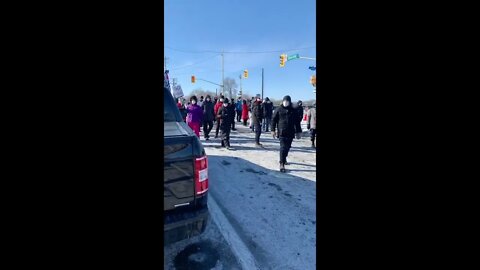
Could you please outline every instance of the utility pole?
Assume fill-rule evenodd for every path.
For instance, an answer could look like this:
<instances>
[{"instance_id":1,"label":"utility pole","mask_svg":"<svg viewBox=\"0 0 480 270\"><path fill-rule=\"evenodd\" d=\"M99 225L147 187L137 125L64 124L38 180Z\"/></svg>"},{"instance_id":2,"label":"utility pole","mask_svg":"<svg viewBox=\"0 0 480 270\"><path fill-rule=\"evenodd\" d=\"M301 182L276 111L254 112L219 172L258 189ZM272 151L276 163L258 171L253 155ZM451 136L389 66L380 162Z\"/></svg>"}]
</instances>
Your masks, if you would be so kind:
<instances>
[{"instance_id":1,"label":"utility pole","mask_svg":"<svg viewBox=\"0 0 480 270\"><path fill-rule=\"evenodd\" d=\"M168 58L165 56L164 59L164 69L167 70L167 65L166 67L167 61Z\"/></svg>"},{"instance_id":2,"label":"utility pole","mask_svg":"<svg viewBox=\"0 0 480 270\"><path fill-rule=\"evenodd\" d=\"M262 101L264 97L264 68L262 68Z\"/></svg>"},{"instance_id":3,"label":"utility pole","mask_svg":"<svg viewBox=\"0 0 480 270\"><path fill-rule=\"evenodd\" d=\"M243 93L242 90L242 75L239 76L240 82L240 91L239 96L241 97Z\"/></svg>"},{"instance_id":4,"label":"utility pole","mask_svg":"<svg viewBox=\"0 0 480 270\"><path fill-rule=\"evenodd\" d=\"M224 80L224 54L222 49L222 55L221 53L222 59L222 91L223 95L225 95Z\"/></svg>"}]
</instances>

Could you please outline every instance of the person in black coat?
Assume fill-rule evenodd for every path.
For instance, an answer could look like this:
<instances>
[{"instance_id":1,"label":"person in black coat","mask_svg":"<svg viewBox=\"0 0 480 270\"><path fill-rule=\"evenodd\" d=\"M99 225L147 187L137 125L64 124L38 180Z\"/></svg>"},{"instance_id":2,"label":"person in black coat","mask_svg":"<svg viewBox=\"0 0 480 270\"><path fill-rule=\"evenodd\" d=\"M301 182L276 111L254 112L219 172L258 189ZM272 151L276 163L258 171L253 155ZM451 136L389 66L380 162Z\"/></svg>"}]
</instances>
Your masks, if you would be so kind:
<instances>
[{"instance_id":1,"label":"person in black coat","mask_svg":"<svg viewBox=\"0 0 480 270\"><path fill-rule=\"evenodd\" d=\"M301 125L302 119L303 121L304 110L303 105L301 100L300 99L297 103L297 108L296 108L298 116L298 120Z\"/></svg>"},{"instance_id":2,"label":"person in black coat","mask_svg":"<svg viewBox=\"0 0 480 270\"><path fill-rule=\"evenodd\" d=\"M301 136L301 128L297 112L292 106L290 96L286 95L283 99L282 104L275 111L272 118L272 123L271 127L272 133L273 138L280 138L280 171L285 173L285 166L287 163L286 157L287 157L294 137L300 140Z\"/></svg>"},{"instance_id":3,"label":"person in black coat","mask_svg":"<svg viewBox=\"0 0 480 270\"><path fill-rule=\"evenodd\" d=\"M205 140L209 140L209 134L213 127L213 122L215 119L214 109L214 105L209 95L207 95L205 100L202 105L203 115L203 131Z\"/></svg>"},{"instance_id":4,"label":"person in black coat","mask_svg":"<svg viewBox=\"0 0 480 270\"><path fill-rule=\"evenodd\" d=\"M221 146L230 149L230 133L232 117L231 114L230 109L228 109L229 104L228 99L229 98L225 98L223 103L221 107L218 109L216 117L220 124L219 127L220 127L221 135Z\"/></svg>"},{"instance_id":5,"label":"person in black coat","mask_svg":"<svg viewBox=\"0 0 480 270\"><path fill-rule=\"evenodd\" d=\"M264 118L263 125L263 129L265 132L269 132L269 129L271 122L273 111L273 104L269 99L267 96L263 104L263 112Z\"/></svg>"},{"instance_id":6,"label":"person in black coat","mask_svg":"<svg viewBox=\"0 0 480 270\"><path fill-rule=\"evenodd\" d=\"M261 126L263 118L263 107L260 95L256 95L256 99L253 103L252 108L252 121L254 126L255 136L255 146L260 147L263 145L259 143L261 131Z\"/></svg>"},{"instance_id":7,"label":"person in black coat","mask_svg":"<svg viewBox=\"0 0 480 270\"><path fill-rule=\"evenodd\" d=\"M235 118L236 108L234 99L231 99L229 105L227 107L232 118L231 121L231 130L233 131L237 130L235 128Z\"/></svg>"}]
</instances>

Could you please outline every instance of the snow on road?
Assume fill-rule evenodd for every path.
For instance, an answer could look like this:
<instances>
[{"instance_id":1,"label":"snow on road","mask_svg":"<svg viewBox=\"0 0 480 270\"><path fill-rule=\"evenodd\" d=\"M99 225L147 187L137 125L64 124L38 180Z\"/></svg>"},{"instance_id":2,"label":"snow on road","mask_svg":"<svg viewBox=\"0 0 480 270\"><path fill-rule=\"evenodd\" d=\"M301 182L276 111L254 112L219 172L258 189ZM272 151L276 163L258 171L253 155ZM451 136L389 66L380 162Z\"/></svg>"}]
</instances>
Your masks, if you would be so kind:
<instances>
[{"instance_id":1,"label":"snow on road","mask_svg":"<svg viewBox=\"0 0 480 270\"><path fill-rule=\"evenodd\" d=\"M220 147L220 139L215 139L208 141L201 140L209 159L209 196L213 197L214 202L210 203L210 211L221 211L220 215L212 212L212 217L219 216L225 217L229 224L224 225L224 221L214 220L226 240L235 239L229 243L240 262L245 261L251 263L250 254L259 269L315 269L316 265L316 167L315 163L316 155L315 149L310 148L310 142L308 138L293 141L291 150L287 159L291 165L286 165L287 173L279 173L279 141L275 139L268 133L262 133L261 142L266 148L255 148L254 143L254 134L246 127L236 125L238 131L231 132L231 146L235 149L229 150ZM232 239L228 234L235 235Z\"/></svg>"}]
</instances>

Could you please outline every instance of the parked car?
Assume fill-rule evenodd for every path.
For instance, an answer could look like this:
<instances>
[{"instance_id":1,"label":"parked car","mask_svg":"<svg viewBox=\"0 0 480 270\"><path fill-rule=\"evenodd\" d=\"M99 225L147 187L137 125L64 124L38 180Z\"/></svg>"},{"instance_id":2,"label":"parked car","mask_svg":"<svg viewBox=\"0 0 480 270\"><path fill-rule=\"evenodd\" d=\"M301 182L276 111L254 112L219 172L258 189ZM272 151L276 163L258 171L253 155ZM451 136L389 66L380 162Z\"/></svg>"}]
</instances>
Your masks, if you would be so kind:
<instances>
[{"instance_id":1,"label":"parked car","mask_svg":"<svg viewBox=\"0 0 480 270\"><path fill-rule=\"evenodd\" d=\"M164 246L203 233L206 228L209 215L207 204L208 194L208 160L204 148L196 135L187 125L183 120L179 110L169 90L164 87L164 206Z\"/></svg>"}]
</instances>

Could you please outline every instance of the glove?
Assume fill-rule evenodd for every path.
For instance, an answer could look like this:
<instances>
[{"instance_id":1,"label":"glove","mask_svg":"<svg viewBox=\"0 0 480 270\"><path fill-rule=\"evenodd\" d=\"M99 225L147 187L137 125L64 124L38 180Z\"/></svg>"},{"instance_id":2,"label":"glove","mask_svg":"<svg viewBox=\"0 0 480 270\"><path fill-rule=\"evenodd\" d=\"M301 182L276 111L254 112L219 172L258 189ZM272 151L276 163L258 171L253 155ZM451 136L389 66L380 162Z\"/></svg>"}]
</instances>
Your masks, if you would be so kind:
<instances>
[{"instance_id":1,"label":"glove","mask_svg":"<svg viewBox=\"0 0 480 270\"><path fill-rule=\"evenodd\" d=\"M308 124L307 127L308 130L310 130L310 124Z\"/></svg>"},{"instance_id":2,"label":"glove","mask_svg":"<svg viewBox=\"0 0 480 270\"><path fill-rule=\"evenodd\" d=\"M272 131L272 136L275 140L277 134L276 133L275 131Z\"/></svg>"},{"instance_id":3,"label":"glove","mask_svg":"<svg viewBox=\"0 0 480 270\"><path fill-rule=\"evenodd\" d=\"M297 133L296 134L296 139L301 139L301 133L299 132Z\"/></svg>"}]
</instances>

